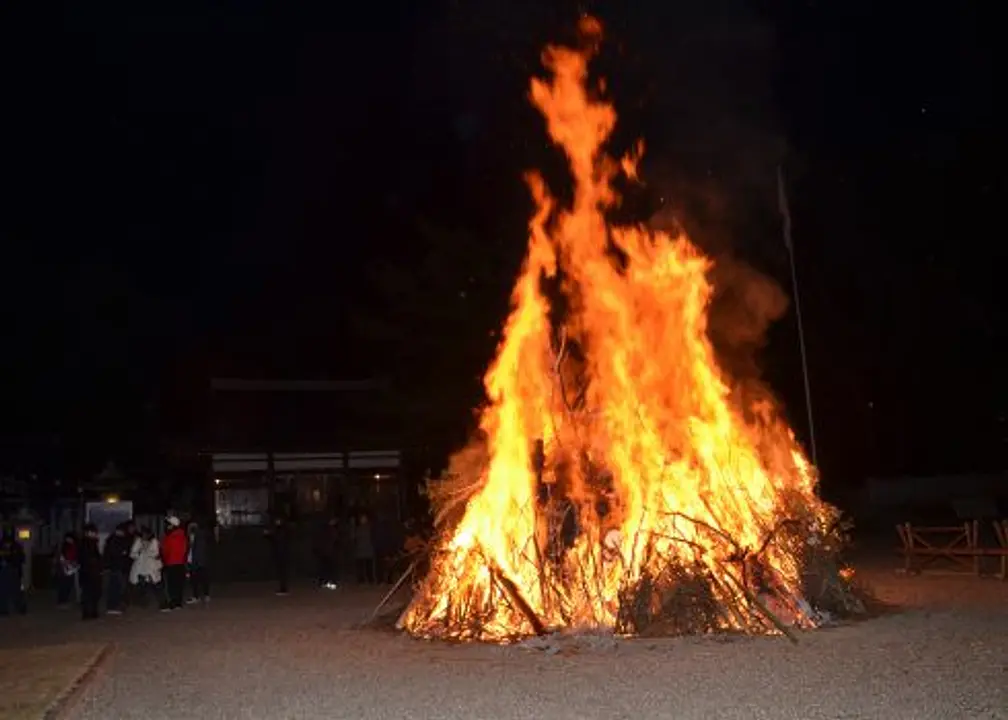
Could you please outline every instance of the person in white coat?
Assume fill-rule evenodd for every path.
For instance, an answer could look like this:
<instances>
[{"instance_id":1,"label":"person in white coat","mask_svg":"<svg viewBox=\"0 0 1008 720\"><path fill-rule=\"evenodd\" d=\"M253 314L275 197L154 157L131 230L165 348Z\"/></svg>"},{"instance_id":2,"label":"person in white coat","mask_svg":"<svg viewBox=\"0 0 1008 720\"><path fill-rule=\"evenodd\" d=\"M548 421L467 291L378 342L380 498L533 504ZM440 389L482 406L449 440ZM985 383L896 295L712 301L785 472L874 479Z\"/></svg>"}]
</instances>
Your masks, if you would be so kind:
<instances>
[{"instance_id":1,"label":"person in white coat","mask_svg":"<svg viewBox=\"0 0 1008 720\"><path fill-rule=\"evenodd\" d=\"M162 599L161 587L162 563L160 556L160 547L157 539L148 527L144 527L134 540L130 553L133 562L131 568L129 580L135 596L139 601L144 602L149 593L160 603Z\"/></svg>"}]
</instances>

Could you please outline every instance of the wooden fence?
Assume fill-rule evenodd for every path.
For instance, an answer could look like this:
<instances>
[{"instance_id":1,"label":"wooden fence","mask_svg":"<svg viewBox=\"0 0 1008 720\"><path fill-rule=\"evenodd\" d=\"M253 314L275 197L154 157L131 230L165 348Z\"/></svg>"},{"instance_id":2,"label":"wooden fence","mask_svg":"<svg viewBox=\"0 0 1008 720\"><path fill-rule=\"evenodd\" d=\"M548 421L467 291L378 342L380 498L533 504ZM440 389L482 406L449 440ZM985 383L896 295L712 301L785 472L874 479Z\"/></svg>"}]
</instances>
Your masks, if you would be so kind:
<instances>
[{"instance_id":1,"label":"wooden fence","mask_svg":"<svg viewBox=\"0 0 1008 720\"><path fill-rule=\"evenodd\" d=\"M951 526L924 526L902 523L896 527L901 543L900 550L904 557L904 571L910 573L919 572L943 560L946 564L981 575L983 568L983 559L989 557L999 560L997 575L1002 580L1008 579L1008 520L1000 520L992 522L996 546L986 545L981 541L979 521L974 520Z\"/></svg>"}]
</instances>

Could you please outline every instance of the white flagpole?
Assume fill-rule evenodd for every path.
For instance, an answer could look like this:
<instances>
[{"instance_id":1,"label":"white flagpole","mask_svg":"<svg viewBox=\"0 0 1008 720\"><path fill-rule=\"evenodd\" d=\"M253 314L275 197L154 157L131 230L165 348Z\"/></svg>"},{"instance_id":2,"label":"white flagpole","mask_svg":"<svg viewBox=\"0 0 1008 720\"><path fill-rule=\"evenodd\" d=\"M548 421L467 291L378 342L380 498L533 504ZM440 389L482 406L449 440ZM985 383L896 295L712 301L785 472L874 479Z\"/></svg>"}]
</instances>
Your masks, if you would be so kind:
<instances>
[{"instance_id":1,"label":"white flagpole","mask_svg":"<svg viewBox=\"0 0 1008 720\"><path fill-rule=\"evenodd\" d=\"M818 467L813 413L806 346L804 334L797 274L792 239L792 229L790 212L786 192L782 166L778 164L777 169L778 203L783 223L783 237L789 258L802 367L809 433L811 460L814 466Z\"/></svg>"}]
</instances>

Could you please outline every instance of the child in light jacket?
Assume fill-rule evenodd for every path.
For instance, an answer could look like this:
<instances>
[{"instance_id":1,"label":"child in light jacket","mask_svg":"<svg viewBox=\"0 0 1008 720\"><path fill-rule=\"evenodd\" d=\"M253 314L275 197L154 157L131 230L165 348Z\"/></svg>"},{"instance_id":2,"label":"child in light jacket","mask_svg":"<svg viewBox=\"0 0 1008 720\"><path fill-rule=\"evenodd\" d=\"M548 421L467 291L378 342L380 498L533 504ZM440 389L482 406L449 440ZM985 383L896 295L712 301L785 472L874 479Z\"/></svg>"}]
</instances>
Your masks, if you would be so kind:
<instances>
[{"instance_id":1,"label":"child in light jacket","mask_svg":"<svg viewBox=\"0 0 1008 720\"><path fill-rule=\"evenodd\" d=\"M162 564L158 540L148 527L144 527L134 541L130 551L130 556L133 562L131 567L129 581L137 598L143 602L149 593L157 600L161 600L161 576Z\"/></svg>"}]
</instances>

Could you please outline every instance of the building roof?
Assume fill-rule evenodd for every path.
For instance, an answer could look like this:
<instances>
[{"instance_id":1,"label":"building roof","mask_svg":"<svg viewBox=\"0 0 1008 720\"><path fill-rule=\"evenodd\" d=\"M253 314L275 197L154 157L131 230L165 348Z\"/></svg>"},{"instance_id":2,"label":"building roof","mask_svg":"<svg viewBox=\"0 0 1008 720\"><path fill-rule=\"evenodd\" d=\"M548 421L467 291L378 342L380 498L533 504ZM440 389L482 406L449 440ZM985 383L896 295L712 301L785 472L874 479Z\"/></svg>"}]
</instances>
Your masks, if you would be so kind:
<instances>
[{"instance_id":1,"label":"building roof","mask_svg":"<svg viewBox=\"0 0 1008 720\"><path fill-rule=\"evenodd\" d=\"M216 379L211 384L211 395L201 443L204 450L252 451L343 450L389 449L402 447L406 422L395 401L394 395L385 383L373 380L337 381Z\"/></svg>"},{"instance_id":2,"label":"building roof","mask_svg":"<svg viewBox=\"0 0 1008 720\"><path fill-rule=\"evenodd\" d=\"M233 378L212 378L211 383L211 389L216 392L363 392L372 392L385 390L389 384L385 381L374 379L331 381L333 380L260 380Z\"/></svg>"}]
</instances>

